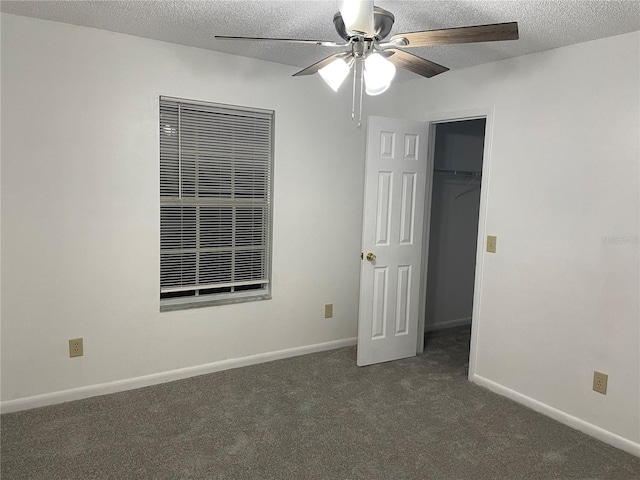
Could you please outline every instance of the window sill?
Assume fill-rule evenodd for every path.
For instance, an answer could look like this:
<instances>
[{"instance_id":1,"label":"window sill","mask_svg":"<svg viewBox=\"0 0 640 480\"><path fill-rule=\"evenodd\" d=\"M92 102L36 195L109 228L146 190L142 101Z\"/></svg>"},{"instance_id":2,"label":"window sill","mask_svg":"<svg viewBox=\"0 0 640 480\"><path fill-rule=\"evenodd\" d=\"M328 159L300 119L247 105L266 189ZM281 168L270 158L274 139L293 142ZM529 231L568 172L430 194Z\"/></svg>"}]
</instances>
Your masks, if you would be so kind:
<instances>
[{"instance_id":1,"label":"window sill","mask_svg":"<svg viewBox=\"0 0 640 480\"><path fill-rule=\"evenodd\" d=\"M227 298L221 298L197 301L192 301L177 303L160 303L160 312L166 312L183 310L208 307L222 305L238 304L266 300L271 300L272 296L269 294L264 294L262 295Z\"/></svg>"}]
</instances>

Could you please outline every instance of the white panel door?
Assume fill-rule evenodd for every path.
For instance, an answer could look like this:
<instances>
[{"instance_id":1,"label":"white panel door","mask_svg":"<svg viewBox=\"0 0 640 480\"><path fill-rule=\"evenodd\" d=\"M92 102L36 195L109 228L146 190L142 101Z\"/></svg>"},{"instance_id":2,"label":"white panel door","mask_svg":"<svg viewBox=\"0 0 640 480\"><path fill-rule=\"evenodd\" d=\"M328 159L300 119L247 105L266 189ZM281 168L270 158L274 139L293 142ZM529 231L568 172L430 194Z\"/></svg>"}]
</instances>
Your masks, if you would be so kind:
<instances>
[{"instance_id":1,"label":"white panel door","mask_svg":"<svg viewBox=\"0 0 640 480\"><path fill-rule=\"evenodd\" d=\"M370 117L368 124L363 233L363 251L358 332L357 364L361 366L415 356L417 344L424 212L427 163L427 123L378 117Z\"/></svg>"}]
</instances>

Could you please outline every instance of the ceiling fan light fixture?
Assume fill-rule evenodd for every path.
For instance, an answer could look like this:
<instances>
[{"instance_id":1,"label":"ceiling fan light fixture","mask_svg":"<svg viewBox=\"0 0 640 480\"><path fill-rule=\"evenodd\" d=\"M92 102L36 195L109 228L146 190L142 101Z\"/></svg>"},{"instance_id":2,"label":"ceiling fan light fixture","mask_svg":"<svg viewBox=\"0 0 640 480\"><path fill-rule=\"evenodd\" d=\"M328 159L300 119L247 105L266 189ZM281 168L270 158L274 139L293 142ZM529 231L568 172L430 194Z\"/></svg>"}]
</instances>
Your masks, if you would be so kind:
<instances>
[{"instance_id":1,"label":"ceiling fan light fixture","mask_svg":"<svg viewBox=\"0 0 640 480\"><path fill-rule=\"evenodd\" d=\"M330 88L336 93L348 75L350 70L350 66L343 58L338 58L319 70L318 72Z\"/></svg>"},{"instance_id":2,"label":"ceiling fan light fixture","mask_svg":"<svg viewBox=\"0 0 640 480\"><path fill-rule=\"evenodd\" d=\"M366 58L364 62L364 77L366 89L366 93L371 96L379 95L387 90L390 86L396 72L396 66L381 55L377 53L373 53Z\"/></svg>"}]
</instances>

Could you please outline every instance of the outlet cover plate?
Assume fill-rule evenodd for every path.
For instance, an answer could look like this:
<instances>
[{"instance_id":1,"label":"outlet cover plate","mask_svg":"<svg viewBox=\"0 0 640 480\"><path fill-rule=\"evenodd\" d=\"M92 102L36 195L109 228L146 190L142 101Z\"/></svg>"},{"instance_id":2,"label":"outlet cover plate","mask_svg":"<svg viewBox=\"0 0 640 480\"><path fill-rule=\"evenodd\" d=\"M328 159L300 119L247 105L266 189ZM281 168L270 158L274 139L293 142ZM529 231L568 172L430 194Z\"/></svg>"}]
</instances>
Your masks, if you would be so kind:
<instances>
[{"instance_id":1,"label":"outlet cover plate","mask_svg":"<svg viewBox=\"0 0 640 480\"><path fill-rule=\"evenodd\" d=\"M606 396L607 389L608 375L594 370L593 386L593 390Z\"/></svg>"},{"instance_id":2,"label":"outlet cover plate","mask_svg":"<svg viewBox=\"0 0 640 480\"><path fill-rule=\"evenodd\" d=\"M325 304L325 318L332 318L333 316L333 304Z\"/></svg>"},{"instance_id":3,"label":"outlet cover plate","mask_svg":"<svg viewBox=\"0 0 640 480\"><path fill-rule=\"evenodd\" d=\"M70 358L78 357L83 356L83 339L81 338L77 338L75 339L70 339L69 342L69 354Z\"/></svg>"}]
</instances>

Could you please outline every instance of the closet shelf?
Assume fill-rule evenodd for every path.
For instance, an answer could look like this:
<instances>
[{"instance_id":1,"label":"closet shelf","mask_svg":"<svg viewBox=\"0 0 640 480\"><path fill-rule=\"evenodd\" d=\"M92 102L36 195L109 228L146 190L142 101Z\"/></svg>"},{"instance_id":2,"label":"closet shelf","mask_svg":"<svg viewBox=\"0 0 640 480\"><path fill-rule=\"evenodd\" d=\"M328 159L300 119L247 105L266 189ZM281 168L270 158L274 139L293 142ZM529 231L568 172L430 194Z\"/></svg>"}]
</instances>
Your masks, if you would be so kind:
<instances>
[{"instance_id":1,"label":"closet shelf","mask_svg":"<svg viewBox=\"0 0 640 480\"><path fill-rule=\"evenodd\" d=\"M440 169L434 169L434 172L439 174L450 175L460 176L475 177L481 177L482 173L480 172L460 170Z\"/></svg>"}]
</instances>

